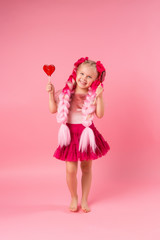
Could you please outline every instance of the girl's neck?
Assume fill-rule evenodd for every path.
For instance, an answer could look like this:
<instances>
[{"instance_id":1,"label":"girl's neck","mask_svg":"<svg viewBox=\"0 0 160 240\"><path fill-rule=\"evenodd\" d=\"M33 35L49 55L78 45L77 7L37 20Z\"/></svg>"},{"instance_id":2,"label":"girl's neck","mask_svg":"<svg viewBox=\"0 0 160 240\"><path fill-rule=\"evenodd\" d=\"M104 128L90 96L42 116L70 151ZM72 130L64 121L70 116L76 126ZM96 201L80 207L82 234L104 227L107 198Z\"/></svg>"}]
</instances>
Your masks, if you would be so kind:
<instances>
[{"instance_id":1,"label":"girl's neck","mask_svg":"<svg viewBox=\"0 0 160 240\"><path fill-rule=\"evenodd\" d=\"M79 94L87 94L88 93L88 89L86 88L87 89L79 88L77 85L74 92L74 93Z\"/></svg>"}]
</instances>

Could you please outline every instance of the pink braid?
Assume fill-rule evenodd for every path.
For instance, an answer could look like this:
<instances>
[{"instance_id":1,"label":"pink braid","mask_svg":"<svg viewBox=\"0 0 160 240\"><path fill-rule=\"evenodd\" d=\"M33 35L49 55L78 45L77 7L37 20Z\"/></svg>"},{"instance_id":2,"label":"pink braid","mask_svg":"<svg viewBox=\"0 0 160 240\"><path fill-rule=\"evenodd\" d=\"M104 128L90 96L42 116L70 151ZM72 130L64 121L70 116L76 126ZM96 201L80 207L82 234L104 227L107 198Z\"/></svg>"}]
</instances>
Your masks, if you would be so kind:
<instances>
[{"instance_id":1,"label":"pink braid","mask_svg":"<svg viewBox=\"0 0 160 240\"><path fill-rule=\"evenodd\" d=\"M82 132L80 139L79 148L79 150L83 152L83 151L87 151L88 144L89 145L90 145L94 153L96 148L95 137L92 129L88 127L92 124L93 116L94 111L95 113L95 105L93 105L94 99L95 101L96 93L96 92L91 89L93 88L89 88L88 95L87 93L86 99L84 102L84 104L82 110L83 117L82 119L82 123L85 127L85 128Z\"/></svg>"}]
</instances>

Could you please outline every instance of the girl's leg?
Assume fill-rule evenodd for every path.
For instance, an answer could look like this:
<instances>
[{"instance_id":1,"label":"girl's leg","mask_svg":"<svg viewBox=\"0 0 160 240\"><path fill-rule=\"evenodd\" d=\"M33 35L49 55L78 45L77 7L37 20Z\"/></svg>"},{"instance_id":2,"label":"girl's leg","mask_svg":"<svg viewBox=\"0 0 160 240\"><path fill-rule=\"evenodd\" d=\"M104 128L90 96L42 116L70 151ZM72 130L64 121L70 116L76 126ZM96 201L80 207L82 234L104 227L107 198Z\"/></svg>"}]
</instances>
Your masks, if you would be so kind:
<instances>
[{"instance_id":1,"label":"girl's leg","mask_svg":"<svg viewBox=\"0 0 160 240\"><path fill-rule=\"evenodd\" d=\"M92 175L92 160L88 160L90 161L82 161L81 164L82 176L81 180L82 188L82 193L81 206L83 211L85 212L89 212L90 210L89 206L88 205L88 197L91 185Z\"/></svg>"},{"instance_id":2,"label":"girl's leg","mask_svg":"<svg viewBox=\"0 0 160 240\"><path fill-rule=\"evenodd\" d=\"M77 185L77 170L78 162L74 162L66 161L66 176L67 184L71 194L71 201L69 209L72 211L77 211L78 206L78 202Z\"/></svg>"}]
</instances>

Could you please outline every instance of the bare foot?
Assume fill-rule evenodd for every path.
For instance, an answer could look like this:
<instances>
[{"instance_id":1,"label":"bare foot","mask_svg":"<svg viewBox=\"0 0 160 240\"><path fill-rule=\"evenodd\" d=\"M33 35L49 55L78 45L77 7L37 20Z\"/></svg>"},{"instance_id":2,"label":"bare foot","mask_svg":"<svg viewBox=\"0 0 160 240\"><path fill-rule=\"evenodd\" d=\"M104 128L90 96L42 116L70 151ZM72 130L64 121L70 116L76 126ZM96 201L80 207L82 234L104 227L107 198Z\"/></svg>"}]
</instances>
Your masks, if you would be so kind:
<instances>
[{"instance_id":1,"label":"bare foot","mask_svg":"<svg viewBox=\"0 0 160 240\"><path fill-rule=\"evenodd\" d=\"M78 195L77 197L73 197L71 200L70 206L69 207L70 211L76 212L78 209Z\"/></svg>"},{"instance_id":2,"label":"bare foot","mask_svg":"<svg viewBox=\"0 0 160 240\"><path fill-rule=\"evenodd\" d=\"M86 213L91 211L88 205L88 204L87 200L81 200L81 207L84 213L85 212Z\"/></svg>"}]
</instances>

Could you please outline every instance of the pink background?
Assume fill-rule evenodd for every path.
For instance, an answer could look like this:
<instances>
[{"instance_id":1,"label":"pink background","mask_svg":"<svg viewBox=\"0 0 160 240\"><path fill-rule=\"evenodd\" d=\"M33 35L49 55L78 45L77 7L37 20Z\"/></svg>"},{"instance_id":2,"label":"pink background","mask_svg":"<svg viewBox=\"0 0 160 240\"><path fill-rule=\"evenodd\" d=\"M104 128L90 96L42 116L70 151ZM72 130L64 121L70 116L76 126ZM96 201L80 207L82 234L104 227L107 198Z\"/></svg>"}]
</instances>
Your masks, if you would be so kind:
<instances>
[{"instance_id":1,"label":"pink background","mask_svg":"<svg viewBox=\"0 0 160 240\"><path fill-rule=\"evenodd\" d=\"M158 221L159 205L160 161L160 130L159 126L160 118L160 81L159 63L160 59L160 4L158 0L135 1L123 0L103 1L83 0L79 1L67 0L12 1L7 0L1 3L0 11L1 43L0 51L1 59L0 103L1 111L0 167L1 213L1 239L44 239L45 235L48 240L59 234L59 239L63 239L66 230L68 238L75 237L78 232L81 239L87 236L77 225L83 226L94 227L91 237L103 236L112 239L132 239L129 233L132 233L133 239L150 239L149 230L156 236L160 236ZM78 58L87 56L94 61L100 60L106 68L107 72L106 80L104 84L105 116L101 119L95 119L95 125L109 143L111 149L105 157L94 161L93 168L93 179L90 200L93 211L87 215L72 215L65 210L69 204L70 198L65 181L65 163L51 157L57 145L57 134L59 126L56 121L55 115L49 112L48 101L48 95L46 91L47 77L42 69L44 64L54 64L56 68L51 80L57 90L63 87L73 68L73 64ZM79 190L80 194L80 169L79 171ZM99 219L104 219L100 225ZM64 227L65 232L59 232ZM9 225L10 231L6 231ZM142 218L146 213L147 217ZM21 227L21 232L17 231Z\"/></svg>"}]
</instances>

